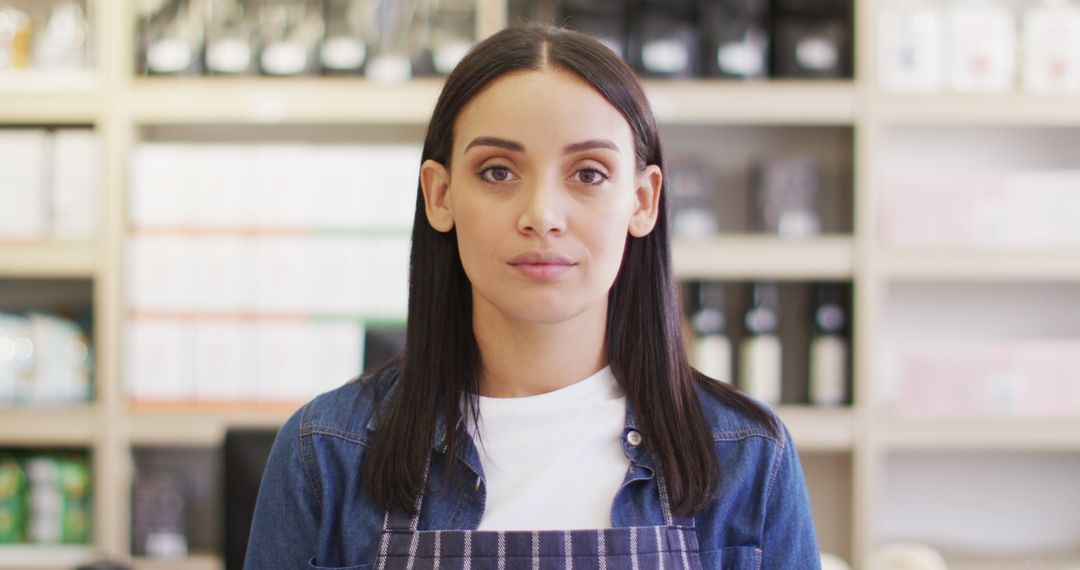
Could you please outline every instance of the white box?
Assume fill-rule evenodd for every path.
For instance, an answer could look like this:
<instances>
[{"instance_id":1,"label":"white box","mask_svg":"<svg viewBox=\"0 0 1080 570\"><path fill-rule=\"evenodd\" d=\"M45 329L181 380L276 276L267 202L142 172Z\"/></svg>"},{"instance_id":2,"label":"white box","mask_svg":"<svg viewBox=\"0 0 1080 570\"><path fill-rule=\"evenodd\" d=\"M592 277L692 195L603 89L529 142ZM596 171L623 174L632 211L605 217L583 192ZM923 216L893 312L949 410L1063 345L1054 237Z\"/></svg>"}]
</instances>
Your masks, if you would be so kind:
<instances>
[{"instance_id":1,"label":"white box","mask_svg":"<svg viewBox=\"0 0 1080 570\"><path fill-rule=\"evenodd\" d=\"M362 372L363 356L364 328L360 321L342 320L321 320L314 323L310 333L312 337L311 352L314 358L308 398L335 388L356 377Z\"/></svg>"},{"instance_id":2,"label":"white box","mask_svg":"<svg viewBox=\"0 0 1080 570\"><path fill-rule=\"evenodd\" d=\"M1012 90L1015 84L1016 42L1015 17L1009 8L987 1L966 0L949 6L949 47L951 74L951 84L955 90L968 92L1000 92Z\"/></svg>"},{"instance_id":3,"label":"white box","mask_svg":"<svg viewBox=\"0 0 1080 570\"><path fill-rule=\"evenodd\" d=\"M290 237L266 237L255 240L255 266L254 309L259 313L310 313L315 302L315 273L312 268L311 239Z\"/></svg>"},{"instance_id":4,"label":"white box","mask_svg":"<svg viewBox=\"0 0 1080 570\"><path fill-rule=\"evenodd\" d=\"M313 218L312 212L315 208L310 191L315 181L313 153L303 145L261 145L256 148L255 189L253 196L256 219L260 227L275 229L308 229Z\"/></svg>"},{"instance_id":5,"label":"white box","mask_svg":"<svg viewBox=\"0 0 1080 570\"><path fill-rule=\"evenodd\" d=\"M192 163L195 150L191 145L166 143L143 143L136 148L132 158L129 215L131 223L136 229L146 227L187 228L196 224L199 198L192 188Z\"/></svg>"},{"instance_id":6,"label":"white box","mask_svg":"<svg viewBox=\"0 0 1080 570\"><path fill-rule=\"evenodd\" d=\"M1030 7L1025 11L1023 21L1023 84L1026 90L1037 93L1060 92L1070 92L1080 90L1080 10L1074 5L1063 3L1045 2L1041 5Z\"/></svg>"},{"instance_id":7,"label":"white box","mask_svg":"<svg viewBox=\"0 0 1080 570\"><path fill-rule=\"evenodd\" d=\"M369 219L372 215L370 197L364 191L369 169L363 159L363 147L352 145L324 145L315 148L316 177L310 189L312 193L312 226L316 228L335 230L345 230L363 228L370 225Z\"/></svg>"},{"instance_id":8,"label":"white box","mask_svg":"<svg viewBox=\"0 0 1080 570\"><path fill-rule=\"evenodd\" d=\"M971 415L1004 414L1035 416L1080 415L1080 382L1076 381L1075 372L1080 366L1080 340L1064 338L984 341L961 340L928 342L909 342L887 349L885 384L893 394L892 400L897 413L913 415Z\"/></svg>"},{"instance_id":9,"label":"white box","mask_svg":"<svg viewBox=\"0 0 1080 570\"><path fill-rule=\"evenodd\" d=\"M217 228L250 228L256 225L258 215L256 206L258 197L255 174L257 151L249 145L203 145L198 147L196 165L198 184L192 189L197 195L197 223L200 227Z\"/></svg>"},{"instance_id":10,"label":"white box","mask_svg":"<svg viewBox=\"0 0 1080 570\"><path fill-rule=\"evenodd\" d=\"M188 322L143 320L135 319L126 324L126 341L124 377L128 395L134 402L192 402L195 397L195 353L195 325Z\"/></svg>"},{"instance_id":11,"label":"white box","mask_svg":"<svg viewBox=\"0 0 1080 570\"><path fill-rule=\"evenodd\" d=\"M367 159L372 165L371 175L367 182L366 192L372 199L369 204L371 227L383 229L409 229L413 226L422 152L422 148L415 145L381 145L366 148Z\"/></svg>"},{"instance_id":12,"label":"white box","mask_svg":"<svg viewBox=\"0 0 1080 570\"><path fill-rule=\"evenodd\" d=\"M258 331L258 398L265 403L295 403L304 402L321 393L341 385L361 372L363 355L363 327L358 321L322 322L299 321L298 322L260 323Z\"/></svg>"},{"instance_id":13,"label":"white box","mask_svg":"<svg viewBox=\"0 0 1080 570\"><path fill-rule=\"evenodd\" d=\"M251 311L254 307L256 252L255 240L251 238L233 237L201 236L193 240L196 251L193 276L194 291L193 308L201 311L232 314Z\"/></svg>"},{"instance_id":14,"label":"white box","mask_svg":"<svg viewBox=\"0 0 1080 570\"><path fill-rule=\"evenodd\" d=\"M135 235L128 240L127 271L127 292L128 306L135 311L189 311L196 307L198 283L196 279L198 241L192 238L181 236L167 236Z\"/></svg>"},{"instance_id":15,"label":"white box","mask_svg":"<svg viewBox=\"0 0 1080 570\"><path fill-rule=\"evenodd\" d=\"M52 174L52 229L54 237L67 240L88 240L98 236L102 193L103 159L99 136L91 130L57 130L54 136Z\"/></svg>"},{"instance_id":16,"label":"white box","mask_svg":"<svg viewBox=\"0 0 1080 570\"><path fill-rule=\"evenodd\" d=\"M945 65L944 16L940 6L927 2L909 2L901 4L894 3L882 6L879 17L878 64L880 85L887 90L905 92L930 92L939 90L943 86Z\"/></svg>"},{"instance_id":17,"label":"white box","mask_svg":"<svg viewBox=\"0 0 1080 570\"><path fill-rule=\"evenodd\" d=\"M374 278L380 269L373 266L374 260L369 253L370 248L366 247L364 240L356 238L334 237L322 237L310 239L310 247L312 282L314 288L311 307L312 313L334 315L362 315L376 286Z\"/></svg>"},{"instance_id":18,"label":"white box","mask_svg":"<svg viewBox=\"0 0 1080 570\"><path fill-rule=\"evenodd\" d=\"M199 322L196 327L195 370L196 400L201 404L210 404L243 401L255 401L257 397L257 368L256 364L257 346L256 324L249 322L212 322Z\"/></svg>"},{"instance_id":19,"label":"white box","mask_svg":"<svg viewBox=\"0 0 1080 570\"><path fill-rule=\"evenodd\" d=\"M45 130L0 130L0 206L0 239L18 239L35 240L47 238L49 234L48 176L51 153L51 139Z\"/></svg>"},{"instance_id":20,"label":"white box","mask_svg":"<svg viewBox=\"0 0 1080 570\"><path fill-rule=\"evenodd\" d=\"M365 308L364 314L380 318L403 319L407 315L409 282L409 269L411 242L410 238L393 238L388 237L370 241L368 246L372 252L373 260L370 266L373 270L368 281L375 285L371 300Z\"/></svg>"}]
</instances>

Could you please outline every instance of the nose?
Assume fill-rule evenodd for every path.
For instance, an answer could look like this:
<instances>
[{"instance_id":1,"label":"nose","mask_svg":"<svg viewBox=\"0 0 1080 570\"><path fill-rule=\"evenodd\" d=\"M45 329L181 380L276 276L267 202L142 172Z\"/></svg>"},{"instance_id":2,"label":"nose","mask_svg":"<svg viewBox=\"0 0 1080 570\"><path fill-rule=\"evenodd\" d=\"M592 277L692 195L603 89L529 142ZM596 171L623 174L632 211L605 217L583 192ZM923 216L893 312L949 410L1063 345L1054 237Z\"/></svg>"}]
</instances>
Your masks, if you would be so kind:
<instances>
[{"instance_id":1,"label":"nose","mask_svg":"<svg viewBox=\"0 0 1080 570\"><path fill-rule=\"evenodd\" d=\"M532 233L542 237L549 234L560 235L565 231L566 222L564 209L561 203L562 192L556 183L540 180L523 189L523 196L524 204L518 222L518 229L523 233Z\"/></svg>"}]
</instances>

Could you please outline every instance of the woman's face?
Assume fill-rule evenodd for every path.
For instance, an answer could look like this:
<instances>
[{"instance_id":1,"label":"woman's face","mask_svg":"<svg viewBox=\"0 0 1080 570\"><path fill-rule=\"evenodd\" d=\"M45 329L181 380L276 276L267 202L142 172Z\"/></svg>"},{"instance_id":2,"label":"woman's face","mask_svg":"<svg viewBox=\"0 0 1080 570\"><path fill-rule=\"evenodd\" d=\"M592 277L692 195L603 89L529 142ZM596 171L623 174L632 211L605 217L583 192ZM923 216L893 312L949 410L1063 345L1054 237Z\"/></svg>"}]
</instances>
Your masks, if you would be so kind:
<instances>
[{"instance_id":1,"label":"woman's face","mask_svg":"<svg viewBox=\"0 0 1080 570\"><path fill-rule=\"evenodd\" d=\"M589 84L569 72L553 69L508 74L486 87L461 111L456 122L450 171L430 159L421 166L421 178L428 220L439 232L455 228L461 261L473 288L474 310L493 309L514 320L541 323L561 322L590 311L606 314L606 297L619 269L627 235L643 236L653 229L657 215L662 173L654 164L641 171L636 168L632 132L624 117Z\"/></svg>"}]
</instances>

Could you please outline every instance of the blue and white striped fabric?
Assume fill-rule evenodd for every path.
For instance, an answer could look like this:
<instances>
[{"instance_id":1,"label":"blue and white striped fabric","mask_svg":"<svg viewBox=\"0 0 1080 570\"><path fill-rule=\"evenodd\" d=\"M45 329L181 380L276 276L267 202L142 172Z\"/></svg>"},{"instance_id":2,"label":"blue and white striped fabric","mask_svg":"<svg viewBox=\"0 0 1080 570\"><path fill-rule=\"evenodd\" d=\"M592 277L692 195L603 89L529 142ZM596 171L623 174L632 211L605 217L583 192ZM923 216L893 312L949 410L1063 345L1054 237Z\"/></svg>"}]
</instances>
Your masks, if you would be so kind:
<instances>
[{"instance_id":1,"label":"blue and white striped fabric","mask_svg":"<svg viewBox=\"0 0 1080 570\"><path fill-rule=\"evenodd\" d=\"M673 516L663 478L658 478L665 525L598 529L522 531L416 530L422 496L417 498L416 515L410 517L399 510L386 513L375 566L377 570L640 570L701 570L693 518Z\"/></svg>"}]
</instances>

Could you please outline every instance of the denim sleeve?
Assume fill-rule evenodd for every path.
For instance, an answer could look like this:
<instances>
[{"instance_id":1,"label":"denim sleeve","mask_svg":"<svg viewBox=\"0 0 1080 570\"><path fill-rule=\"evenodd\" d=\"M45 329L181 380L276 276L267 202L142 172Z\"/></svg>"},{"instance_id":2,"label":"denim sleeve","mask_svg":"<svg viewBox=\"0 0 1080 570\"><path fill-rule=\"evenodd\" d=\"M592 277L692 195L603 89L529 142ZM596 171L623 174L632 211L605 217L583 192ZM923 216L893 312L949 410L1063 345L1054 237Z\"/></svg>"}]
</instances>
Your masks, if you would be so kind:
<instances>
[{"instance_id":1,"label":"denim sleeve","mask_svg":"<svg viewBox=\"0 0 1080 570\"><path fill-rule=\"evenodd\" d=\"M260 485L244 565L244 570L263 570L273 568L306 569L316 550L320 506L305 464L304 445L300 437L301 419L308 408L304 407L291 416L277 433Z\"/></svg>"},{"instance_id":2,"label":"denim sleeve","mask_svg":"<svg viewBox=\"0 0 1080 570\"><path fill-rule=\"evenodd\" d=\"M799 458L788 429L783 426L784 446L779 451L779 457L774 468L767 498L762 542L763 560L762 569L791 570L820 570L820 555L808 491Z\"/></svg>"}]
</instances>

